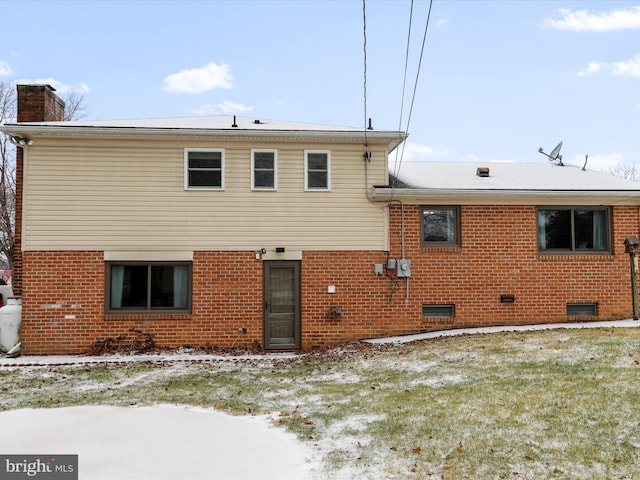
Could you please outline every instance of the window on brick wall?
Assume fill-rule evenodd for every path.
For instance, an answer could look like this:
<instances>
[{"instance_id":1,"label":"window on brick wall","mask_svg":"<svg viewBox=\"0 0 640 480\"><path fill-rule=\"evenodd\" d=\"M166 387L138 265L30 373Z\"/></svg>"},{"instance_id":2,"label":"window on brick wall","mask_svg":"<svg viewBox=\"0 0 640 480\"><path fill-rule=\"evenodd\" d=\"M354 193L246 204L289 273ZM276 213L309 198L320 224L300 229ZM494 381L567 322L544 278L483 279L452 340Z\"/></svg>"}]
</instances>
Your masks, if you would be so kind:
<instances>
[{"instance_id":1,"label":"window on brick wall","mask_svg":"<svg viewBox=\"0 0 640 480\"><path fill-rule=\"evenodd\" d=\"M421 246L426 247L436 247L440 246L449 247L460 247L460 209L456 206L421 206Z\"/></svg>"},{"instance_id":2,"label":"window on brick wall","mask_svg":"<svg viewBox=\"0 0 640 480\"><path fill-rule=\"evenodd\" d=\"M147 312L160 313L164 312L177 313L189 313L191 308L191 263L187 262L172 263L168 262L125 262L119 263L113 262L107 264L106 273L106 310L111 313L133 313Z\"/></svg>"},{"instance_id":3,"label":"window on brick wall","mask_svg":"<svg viewBox=\"0 0 640 480\"><path fill-rule=\"evenodd\" d=\"M566 309L568 317L577 316L597 316L597 303L567 303Z\"/></svg>"},{"instance_id":4,"label":"window on brick wall","mask_svg":"<svg viewBox=\"0 0 640 480\"><path fill-rule=\"evenodd\" d=\"M422 314L424 318L454 318L455 314L455 306L452 304L441 304L437 305L433 304L424 304L422 307Z\"/></svg>"},{"instance_id":5,"label":"window on brick wall","mask_svg":"<svg viewBox=\"0 0 640 480\"><path fill-rule=\"evenodd\" d=\"M544 207L537 210L538 245L539 251L545 253L611 253L611 238L610 209L606 207Z\"/></svg>"}]
</instances>

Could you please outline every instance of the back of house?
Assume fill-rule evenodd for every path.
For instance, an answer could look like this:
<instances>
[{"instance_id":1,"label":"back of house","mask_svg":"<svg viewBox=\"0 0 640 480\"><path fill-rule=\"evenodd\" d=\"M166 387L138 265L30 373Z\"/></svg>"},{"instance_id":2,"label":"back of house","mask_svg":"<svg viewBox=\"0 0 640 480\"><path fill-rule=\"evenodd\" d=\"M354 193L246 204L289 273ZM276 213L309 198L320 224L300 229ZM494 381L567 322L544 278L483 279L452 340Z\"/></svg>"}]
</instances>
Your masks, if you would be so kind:
<instances>
[{"instance_id":1,"label":"back of house","mask_svg":"<svg viewBox=\"0 0 640 480\"><path fill-rule=\"evenodd\" d=\"M488 178L477 175L476 165L464 164L405 163L397 176L389 176L388 155L407 137L403 132L330 126L234 117L208 117L88 122L61 122L62 102L47 85L19 85L19 121L0 127L17 145L17 249L13 280L14 291L22 297L22 352L30 354L82 353L139 332L162 347L254 347L270 350L311 349L359 338L411 333L462 326L624 318L632 314L629 262L623 239L638 236L640 189L636 184L602 174L545 164L490 165Z\"/></svg>"}]
</instances>

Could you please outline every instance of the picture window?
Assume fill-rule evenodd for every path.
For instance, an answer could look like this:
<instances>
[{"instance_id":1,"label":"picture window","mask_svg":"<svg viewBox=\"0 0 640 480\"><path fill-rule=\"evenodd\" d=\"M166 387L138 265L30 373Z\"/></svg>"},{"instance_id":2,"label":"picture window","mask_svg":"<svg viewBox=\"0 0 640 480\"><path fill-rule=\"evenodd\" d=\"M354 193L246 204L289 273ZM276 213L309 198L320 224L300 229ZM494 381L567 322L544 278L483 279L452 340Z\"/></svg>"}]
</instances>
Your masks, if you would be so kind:
<instances>
[{"instance_id":1,"label":"picture window","mask_svg":"<svg viewBox=\"0 0 640 480\"><path fill-rule=\"evenodd\" d=\"M128 262L126 263L108 263L106 275L106 310L111 313L118 312L189 312L191 307L191 263L145 262Z\"/></svg>"}]
</instances>

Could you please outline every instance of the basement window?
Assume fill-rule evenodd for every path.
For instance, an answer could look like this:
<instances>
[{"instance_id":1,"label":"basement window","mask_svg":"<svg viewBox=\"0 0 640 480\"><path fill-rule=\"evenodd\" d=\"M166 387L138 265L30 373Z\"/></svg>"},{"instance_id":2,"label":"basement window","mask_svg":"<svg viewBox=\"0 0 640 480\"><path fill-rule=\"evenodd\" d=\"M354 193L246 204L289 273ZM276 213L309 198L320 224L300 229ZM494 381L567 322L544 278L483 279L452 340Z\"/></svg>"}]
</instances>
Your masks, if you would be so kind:
<instances>
[{"instance_id":1,"label":"basement window","mask_svg":"<svg viewBox=\"0 0 640 480\"><path fill-rule=\"evenodd\" d=\"M566 307L568 317L585 316L597 316L597 303L568 303Z\"/></svg>"},{"instance_id":2,"label":"basement window","mask_svg":"<svg viewBox=\"0 0 640 480\"><path fill-rule=\"evenodd\" d=\"M450 304L434 305L426 304L422 306L422 316L425 318L454 318L454 305Z\"/></svg>"},{"instance_id":3,"label":"basement window","mask_svg":"<svg viewBox=\"0 0 640 480\"><path fill-rule=\"evenodd\" d=\"M173 263L169 262L129 262L117 263L107 263L106 270L106 311L110 313L189 313L191 306L191 284L192 270L190 262Z\"/></svg>"}]
</instances>

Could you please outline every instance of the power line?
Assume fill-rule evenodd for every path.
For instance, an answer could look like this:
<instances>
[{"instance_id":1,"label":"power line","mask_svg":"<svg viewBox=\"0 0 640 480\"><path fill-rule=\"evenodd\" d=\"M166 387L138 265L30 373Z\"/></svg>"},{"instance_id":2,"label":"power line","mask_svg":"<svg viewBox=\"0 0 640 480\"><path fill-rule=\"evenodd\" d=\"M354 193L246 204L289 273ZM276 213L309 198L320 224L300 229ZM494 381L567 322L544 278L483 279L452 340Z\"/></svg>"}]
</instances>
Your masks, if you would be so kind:
<instances>
[{"instance_id":1,"label":"power line","mask_svg":"<svg viewBox=\"0 0 640 480\"><path fill-rule=\"evenodd\" d=\"M421 68L428 30L430 22L431 13L433 4L433 0L430 0L423 36L419 59L412 96L405 132L408 133L415 101L418 84ZM396 165L394 169L394 176L397 180L399 174L404 155L406 143L403 143L399 161L397 159L397 151L396 154ZM392 186L391 198L393 199L393 194L395 190L395 182ZM412 1L411 16L413 15L413 0ZM403 86L403 102L404 100L404 84ZM410 18L409 29L411 29L411 20ZM407 66L405 63L405 73ZM407 49L410 47L407 43ZM407 54L407 60L408 58L408 52Z\"/></svg>"},{"instance_id":2,"label":"power line","mask_svg":"<svg viewBox=\"0 0 640 480\"><path fill-rule=\"evenodd\" d=\"M364 62L363 71L363 92L364 120L363 124L365 140L365 146L368 147L367 132L367 42L366 19L366 0L362 0L363 29L363 64Z\"/></svg>"},{"instance_id":3,"label":"power line","mask_svg":"<svg viewBox=\"0 0 640 480\"><path fill-rule=\"evenodd\" d=\"M402 131L402 125L404 106L404 102L409 60L410 43L412 26L413 10L413 0L411 0L409 20L406 49L405 56L405 61L402 90L400 106L400 111L398 129L400 131ZM398 171L398 155L400 149L396 149L395 161L394 170L394 177L397 177Z\"/></svg>"}]
</instances>

